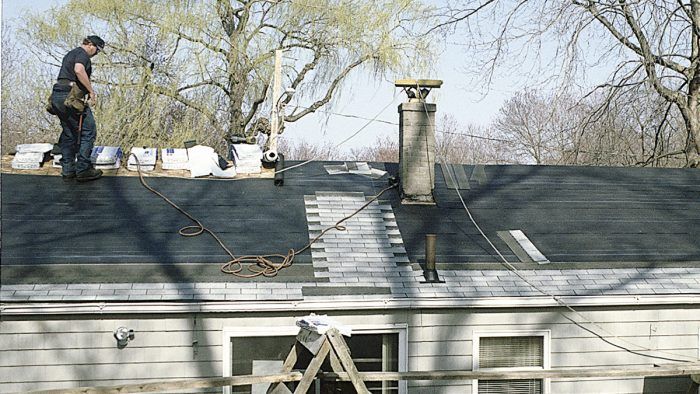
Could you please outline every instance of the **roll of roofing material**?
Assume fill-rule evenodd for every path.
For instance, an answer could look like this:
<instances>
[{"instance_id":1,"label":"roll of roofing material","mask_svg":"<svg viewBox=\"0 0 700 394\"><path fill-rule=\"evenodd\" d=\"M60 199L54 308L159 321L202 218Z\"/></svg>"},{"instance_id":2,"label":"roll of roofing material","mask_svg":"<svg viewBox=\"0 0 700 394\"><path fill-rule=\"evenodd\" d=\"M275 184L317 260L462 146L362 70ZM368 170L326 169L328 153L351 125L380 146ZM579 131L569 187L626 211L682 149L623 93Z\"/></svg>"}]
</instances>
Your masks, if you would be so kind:
<instances>
[{"instance_id":1,"label":"roll of roofing material","mask_svg":"<svg viewBox=\"0 0 700 394\"><path fill-rule=\"evenodd\" d=\"M263 160L264 162L273 163L277 161L278 159L278 154L276 150L270 150L266 151L263 155Z\"/></svg>"}]
</instances>

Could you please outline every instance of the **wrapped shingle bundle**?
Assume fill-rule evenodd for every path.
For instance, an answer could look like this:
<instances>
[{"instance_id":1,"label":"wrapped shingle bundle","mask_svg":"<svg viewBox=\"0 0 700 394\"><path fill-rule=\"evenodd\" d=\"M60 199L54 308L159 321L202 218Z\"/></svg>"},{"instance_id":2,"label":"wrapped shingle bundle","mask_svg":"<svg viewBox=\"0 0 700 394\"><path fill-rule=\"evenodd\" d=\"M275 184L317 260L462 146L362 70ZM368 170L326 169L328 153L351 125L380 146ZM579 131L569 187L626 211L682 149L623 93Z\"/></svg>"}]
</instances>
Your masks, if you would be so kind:
<instances>
[{"instance_id":1,"label":"wrapped shingle bundle","mask_svg":"<svg viewBox=\"0 0 700 394\"><path fill-rule=\"evenodd\" d=\"M12 169L39 169L47 158L48 152L50 152L53 146L52 144L44 143L36 143L34 144L20 144L15 147L16 152L11 165Z\"/></svg>"},{"instance_id":2,"label":"wrapped shingle bundle","mask_svg":"<svg viewBox=\"0 0 700 394\"><path fill-rule=\"evenodd\" d=\"M189 161L186 149L182 148L163 148L161 151L162 168L165 170L188 170L189 168L188 163Z\"/></svg>"},{"instance_id":3,"label":"wrapped shingle bundle","mask_svg":"<svg viewBox=\"0 0 700 394\"><path fill-rule=\"evenodd\" d=\"M231 144L231 151L233 158L233 160L237 173L261 173L261 167L262 151L259 145L255 144Z\"/></svg>"},{"instance_id":4,"label":"wrapped shingle bundle","mask_svg":"<svg viewBox=\"0 0 700 394\"><path fill-rule=\"evenodd\" d=\"M96 169L116 169L120 168L123 155L123 151L120 147L106 146L94 146L91 155L91 161Z\"/></svg>"},{"instance_id":5,"label":"wrapped shingle bundle","mask_svg":"<svg viewBox=\"0 0 700 394\"><path fill-rule=\"evenodd\" d=\"M138 171L140 166L140 171L154 171L157 158L157 148L137 147L132 147L130 154L127 161L127 169L131 171Z\"/></svg>"}]
</instances>

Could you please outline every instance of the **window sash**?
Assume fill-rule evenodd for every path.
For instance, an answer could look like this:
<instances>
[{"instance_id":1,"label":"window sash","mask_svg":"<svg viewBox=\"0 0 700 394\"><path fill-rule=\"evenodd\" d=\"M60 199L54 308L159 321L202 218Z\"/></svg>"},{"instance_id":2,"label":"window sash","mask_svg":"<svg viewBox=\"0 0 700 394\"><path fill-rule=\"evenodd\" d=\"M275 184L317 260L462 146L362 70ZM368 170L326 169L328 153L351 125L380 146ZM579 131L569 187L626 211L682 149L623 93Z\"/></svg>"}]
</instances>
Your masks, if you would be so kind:
<instances>
[{"instance_id":1,"label":"window sash","mask_svg":"<svg viewBox=\"0 0 700 394\"><path fill-rule=\"evenodd\" d=\"M539 394L543 392L543 381L540 379L519 379L515 380L478 380L478 394L501 394L505 393L512 394Z\"/></svg>"},{"instance_id":2,"label":"window sash","mask_svg":"<svg viewBox=\"0 0 700 394\"><path fill-rule=\"evenodd\" d=\"M511 368L534 367L544 367L544 338L541 336L512 336L510 337L481 337L479 340L479 368Z\"/></svg>"},{"instance_id":3,"label":"window sash","mask_svg":"<svg viewBox=\"0 0 700 394\"><path fill-rule=\"evenodd\" d=\"M501 331L478 333L474 333L474 370L509 371L536 370L548 368L549 363L547 353L549 349L548 339L549 331ZM473 394L511 393L516 394L540 394L548 391L548 379L499 379L495 380L473 380Z\"/></svg>"}]
</instances>

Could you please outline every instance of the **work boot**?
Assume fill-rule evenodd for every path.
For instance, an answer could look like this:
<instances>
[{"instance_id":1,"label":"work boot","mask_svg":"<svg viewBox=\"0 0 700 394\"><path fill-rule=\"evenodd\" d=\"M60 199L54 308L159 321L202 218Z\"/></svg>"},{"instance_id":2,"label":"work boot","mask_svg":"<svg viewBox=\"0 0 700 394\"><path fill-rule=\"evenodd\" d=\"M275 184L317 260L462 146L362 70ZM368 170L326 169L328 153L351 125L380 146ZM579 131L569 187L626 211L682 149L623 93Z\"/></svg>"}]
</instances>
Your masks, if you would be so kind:
<instances>
[{"instance_id":1,"label":"work boot","mask_svg":"<svg viewBox=\"0 0 700 394\"><path fill-rule=\"evenodd\" d=\"M76 180L79 182L84 182L98 179L102 176L103 172L101 170L91 167L87 170L83 171L76 174Z\"/></svg>"},{"instance_id":2,"label":"work boot","mask_svg":"<svg viewBox=\"0 0 700 394\"><path fill-rule=\"evenodd\" d=\"M75 180L76 178L76 174L74 173L70 173L68 174L62 174L62 180L65 182L71 182Z\"/></svg>"}]
</instances>

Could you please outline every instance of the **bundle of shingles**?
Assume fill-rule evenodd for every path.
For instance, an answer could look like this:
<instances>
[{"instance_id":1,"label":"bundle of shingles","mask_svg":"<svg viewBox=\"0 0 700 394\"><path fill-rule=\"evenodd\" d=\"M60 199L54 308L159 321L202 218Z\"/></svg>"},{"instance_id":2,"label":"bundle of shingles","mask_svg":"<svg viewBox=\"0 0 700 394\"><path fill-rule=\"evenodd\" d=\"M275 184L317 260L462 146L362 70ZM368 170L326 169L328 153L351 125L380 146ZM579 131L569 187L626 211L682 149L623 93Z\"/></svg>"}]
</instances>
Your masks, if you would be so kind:
<instances>
[{"instance_id":1,"label":"bundle of shingles","mask_svg":"<svg viewBox=\"0 0 700 394\"><path fill-rule=\"evenodd\" d=\"M189 160L187 150L183 148L163 148L161 151L162 168L165 170L188 170L189 168L188 164Z\"/></svg>"},{"instance_id":2,"label":"bundle of shingles","mask_svg":"<svg viewBox=\"0 0 700 394\"><path fill-rule=\"evenodd\" d=\"M116 169L120 168L123 155L122 149L120 147L106 146L94 146L91 155L91 161L96 169Z\"/></svg>"},{"instance_id":3,"label":"bundle of shingles","mask_svg":"<svg viewBox=\"0 0 700 394\"><path fill-rule=\"evenodd\" d=\"M139 169L142 171L153 171L155 168L157 157L157 148L137 147L132 147L129 157L127 161L127 169L131 171L138 171Z\"/></svg>"},{"instance_id":4,"label":"bundle of shingles","mask_svg":"<svg viewBox=\"0 0 700 394\"><path fill-rule=\"evenodd\" d=\"M258 144L231 144L231 151L235 168L238 173L261 173L261 168L262 150Z\"/></svg>"},{"instance_id":5,"label":"bundle of shingles","mask_svg":"<svg viewBox=\"0 0 700 394\"><path fill-rule=\"evenodd\" d=\"M54 145L47 143L36 143L34 144L21 144L16 146L16 152L12 161L11 167L14 169L38 169L42 166L44 161L48 158L48 154L52 149Z\"/></svg>"}]
</instances>

